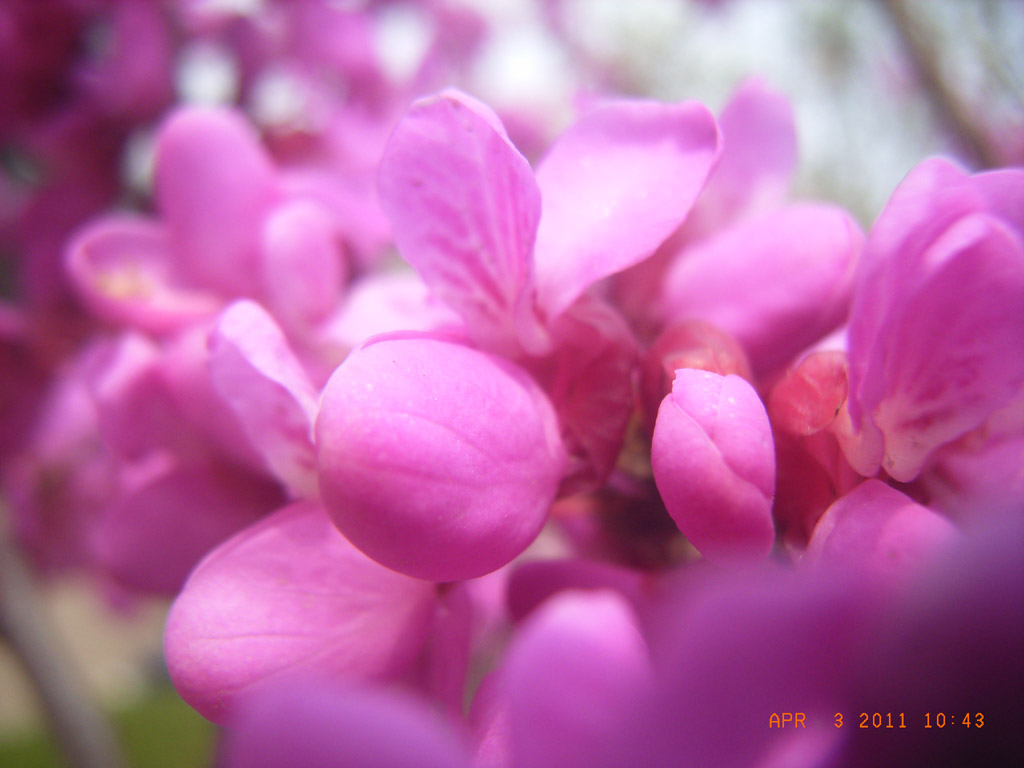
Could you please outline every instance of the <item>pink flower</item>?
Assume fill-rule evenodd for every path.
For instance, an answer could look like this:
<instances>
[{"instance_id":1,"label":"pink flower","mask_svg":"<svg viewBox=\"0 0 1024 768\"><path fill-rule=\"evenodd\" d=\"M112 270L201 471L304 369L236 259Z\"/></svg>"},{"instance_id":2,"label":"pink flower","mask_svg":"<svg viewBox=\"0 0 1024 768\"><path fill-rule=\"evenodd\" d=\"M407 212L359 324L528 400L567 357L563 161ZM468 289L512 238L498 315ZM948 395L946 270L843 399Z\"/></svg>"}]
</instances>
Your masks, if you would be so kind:
<instances>
[{"instance_id":1,"label":"pink flower","mask_svg":"<svg viewBox=\"0 0 1024 768\"><path fill-rule=\"evenodd\" d=\"M970 175L943 158L922 162L901 184L872 228L858 280L849 328L850 396L848 403L849 422L839 432L848 459L861 474L872 477L881 467L894 479L905 482L915 479L934 451L982 424L995 411L1019 396L1024 386L1024 361L1020 341L1024 320L1024 230L1019 206L1024 192L1024 171L1008 170Z\"/></svg>"}]
</instances>

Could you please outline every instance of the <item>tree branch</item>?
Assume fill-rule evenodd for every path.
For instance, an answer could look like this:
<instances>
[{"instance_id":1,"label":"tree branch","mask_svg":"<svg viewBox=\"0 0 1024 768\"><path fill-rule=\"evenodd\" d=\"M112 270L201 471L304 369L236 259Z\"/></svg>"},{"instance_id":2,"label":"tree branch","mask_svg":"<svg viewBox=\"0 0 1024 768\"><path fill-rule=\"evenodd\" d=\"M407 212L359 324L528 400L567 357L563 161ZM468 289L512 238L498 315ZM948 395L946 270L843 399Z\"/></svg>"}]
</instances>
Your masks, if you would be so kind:
<instances>
[{"instance_id":1,"label":"tree branch","mask_svg":"<svg viewBox=\"0 0 1024 768\"><path fill-rule=\"evenodd\" d=\"M41 701L57 740L69 764L80 768L117 768L125 764L110 728L89 697L78 671L62 651L56 633L46 620L44 610L27 568L19 552L9 540L4 510L0 506L0 637L6 639L28 676Z\"/></svg>"}]
</instances>

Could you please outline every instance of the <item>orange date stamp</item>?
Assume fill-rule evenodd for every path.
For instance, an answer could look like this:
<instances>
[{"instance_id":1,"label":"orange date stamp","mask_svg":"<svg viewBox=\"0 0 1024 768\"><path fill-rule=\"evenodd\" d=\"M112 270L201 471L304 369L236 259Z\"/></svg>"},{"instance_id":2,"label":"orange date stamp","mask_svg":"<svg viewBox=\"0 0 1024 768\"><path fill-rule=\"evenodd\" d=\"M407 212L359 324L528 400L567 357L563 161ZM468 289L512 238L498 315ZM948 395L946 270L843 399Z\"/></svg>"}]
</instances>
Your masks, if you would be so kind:
<instances>
[{"instance_id":1,"label":"orange date stamp","mask_svg":"<svg viewBox=\"0 0 1024 768\"><path fill-rule=\"evenodd\" d=\"M917 726L926 729L982 729L985 724L985 715L981 712L950 713L940 711L923 713L918 716L909 717L903 712L860 712L858 717L851 719L851 724L855 719L857 729L894 730ZM772 712L768 718L768 729L807 728L807 714L803 712ZM837 728L842 728L848 725L843 713L835 712L833 725Z\"/></svg>"}]
</instances>

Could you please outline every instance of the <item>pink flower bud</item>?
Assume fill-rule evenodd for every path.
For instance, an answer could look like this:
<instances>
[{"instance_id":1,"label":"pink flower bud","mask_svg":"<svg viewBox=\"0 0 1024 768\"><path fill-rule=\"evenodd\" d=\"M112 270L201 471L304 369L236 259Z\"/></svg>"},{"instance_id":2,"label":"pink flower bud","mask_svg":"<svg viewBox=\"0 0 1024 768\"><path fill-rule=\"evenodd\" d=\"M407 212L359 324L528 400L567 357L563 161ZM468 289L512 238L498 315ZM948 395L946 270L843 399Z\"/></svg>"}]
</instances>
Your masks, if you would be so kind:
<instances>
[{"instance_id":1,"label":"pink flower bud","mask_svg":"<svg viewBox=\"0 0 1024 768\"><path fill-rule=\"evenodd\" d=\"M544 393L521 369L506 361L439 337L409 335L376 337L350 355L326 384L315 428L321 493L330 516L349 540L375 560L403 573L440 582L478 577L508 563L534 539L542 527L561 480L566 461L554 412Z\"/></svg>"},{"instance_id":2,"label":"pink flower bud","mask_svg":"<svg viewBox=\"0 0 1024 768\"><path fill-rule=\"evenodd\" d=\"M656 483L668 511L684 535L706 557L718 560L768 555L774 540L771 510L775 479L775 458L769 422L763 405L751 385L737 375L724 376L694 369L677 370L672 392L662 401L653 435L652 464Z\"/></svg>"}]
</instances>

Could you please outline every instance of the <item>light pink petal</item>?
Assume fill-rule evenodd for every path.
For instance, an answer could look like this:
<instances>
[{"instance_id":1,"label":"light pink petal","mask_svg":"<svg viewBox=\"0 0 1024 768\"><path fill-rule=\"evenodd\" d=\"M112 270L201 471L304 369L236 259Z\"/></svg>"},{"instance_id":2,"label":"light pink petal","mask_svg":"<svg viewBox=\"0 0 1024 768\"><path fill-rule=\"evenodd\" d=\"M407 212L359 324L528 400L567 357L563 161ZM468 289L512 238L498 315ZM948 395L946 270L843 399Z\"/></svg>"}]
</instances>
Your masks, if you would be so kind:
<instances>
[{"instance_id":1,"label":"light pink petal","mask_svg":"<svg viewBox=\"0 0 1024 768\"><path fill-rule=\"evenodd\" d=\"M123 586L145 593L169 596L175 595L196 563L213 548L275 507L281 500L280 490L265 479L224 464L179 464L158 459L129 473L122 473L122 489L119 496L90 532L90 544L96 564Z\"/></svg>"},{"instance_id":2,"label":"light pink petal","mask_svg":"<svg viewBox=\"0 0 1024 768\"><path fill-rule=\"evenodd\" d=\"M202 454L201 438L190 430L182 428L182 415L175 402L162 370L164 361L160 349L145 337L132 333L122 337L97 359L92 367L90 385L96 408L99 431L108 447L121 459L135 460L154 450L171 448L178 456Z\"/></svg>"},{"instance_id":3,"label":"light pink petal","mask_svg":"<svg viewBox=\"0 0 1024 768\"><path fill-rule=\"evenodd\" d=\"M923 262L925 252L941 234L961 217L985 210L984 198L963 169L944 158L931 158L917 165L898 187L873 225L857 271L855 295L849 321L849 338L851 395L849 409L853 427L860 430L862 418L862 402L868 411L880 400L886 387L885 379L867 372L872 346L883 342L889 332L892 311L901 311L908 294L916 292L931 272Z\"/></svg>"},{"instance_id":4,"label":"light pink petal","mask_svg":"<svg viewBox=\"0 0 1024 768\"><path fill-rule=\"evenodd\" d=\"M370 766L387 766L391 768L469 768L469 761L465 747L452 727L441 719L426 703L394 690L340 686L331 681L313 678L301 678L270 684L246 697L232 720L224 749L224 765L228 768L280 768L284 766L302 766L306 768L366 768Z\"/></svg>"},{"instance_id":5,"label":"light pink petal","mask_svg":"<svg viewBox=\"0 0 1024 768\"><path fill-rule=\"evenodd\" d=\"M301 496L316 497L316 458L312 440L312 427L317 408L317 394L273 318L254 302L243 300L233 304L223 313L210 337L210 372L215 388L228 407L234 411L254 446L262 455L271 471Z\"/></svg>"},{"instance_id":6,"label":"light pink petal","mask_svg":"<svg viewBox=\"0 0 1024 768\"><path fill-rule=\"evenodd\" d=\"M157 140L155 181L157 205L167 226L174 249L182 261L182 271L201 286L211 288L230 296L255 295L259 287L258 253L262 220L276 200L278 193L275 169L253 130L239 113L219 109L185 108L173 114L162 126Z\"/></svg>"},{"instance_id":7,"label":"light pink petal","mask_svg":"<svg viewBox=\"0 0 1024 768\"><path fill-rule=\"evenodd\" d=\"M537 236L536 269L540 304L550 317L560 314L592 283L633 265L650 255L685 220L719 154L719 133L713 116L697 102L670 104L642 101L609 103L582 118L559 139L537 169L537 180L541 190L543 211Z\"/></svg>"},{"instance_id":8,"label":"light pink petal","mask_svg":"<svg viewBox=\"0 0 1024 768\"><path fill-rule=\"evenodd\" d=\"M722 112L718 120L723 142L721 155L686 225L686 232L692 237L708 233L737 218L781 206L787 193L797 162L797 141L793 110L787 98L758 79L752 78L739 86Z\"/></svg>"},{"instance_id":9,"label":"light pink petal","mask_svg":"<svg viewBox=\"0 0 1024 768\"><path fill-rule=\"evenodd\" d=\"M987 210L1001 218L1015 230L1019 237L1024 238L1024 169L1012 168L1014 169L1002 169L979 174L973 177L973 183L985 199Z\"/></svg>"},{"instance_id":10,"label":"light pink petal","mask_svg":"<svg viewBox=\"0 0 1024 768\"><path fill-rule=\"evenodd\" d=\"M321 330L318 342L328 358L336 359L335 368L350 351L371 336L396 331L430 331L446 328L456 328L462 325L461 319L446 305L430 295L425 283L411 270L404 270L372 273L352 284L346 292L342 304Z\"/></svg>"},{"instance_id":11,"label":"light pink petal","mask_svg":"<svg viewBox=\"0 0 1024 768\"><path fill-rule=\"evenodd\" d=\"M166 229L156 222L139 218L113 217L92 224L73 238L66 253L66 265L70 279L80 297L91 311L107 321L156 334L169 333L210 317L220 308L220 299L214 295L183 283Z\"/></svg>"},{"instance_id":12,"label":"light pink petal","mask_svg":"<svg viewBox=\"0 0 1024 768\"><path fill-rule=\"evenodd\" d=\"M540 212L540 194L528 163L509 141L492 110L462 93L450 90L415 103L398 124L381 161L379 181L381 202L390 220L399 252L419 273L433 292L461 315L474 338L483 345L508 350L522 344L531 350L543 346L543 333L533 312L532 253Z\"/></svg>"},{"instance_id":13,"label":"light pink petal","mask_svg":"<svg viewBox=\"0 0 1024 768\"><path fill-rule=\"evenodd\" d=\"M652 466L657 486L667 509L682 532L706 558L720 560L767 556L775 539L771 511L775 479L775 458L770 427L765 409L752 386L736 375L724 376L692 369L677 370L672 393L665 398L660 409L652 441Z\"/></svg>"},{"instance_id":14,"label":"light pink petal","mask_svg":"<svg viewBox=\"0 0 1024 768\"><path fill-rule=\"evenodd\" d=\"M214 385L210 373L209 327L205 324L190 328L170 341L164 350L160 364L162 377L166 382L176 408L182 415L189 431L193 431L210 450L256 471L266 471L266 463L254 447L235 411L227 406Z\"/></svg>"},{"instance_id":15,"label":"light pink petal","mask_svg":"<svg viewBox=\"0 0 1024 768\"><path fill-rule=\"evenodd\" d=\"M803 561L807 565L849 567L871 573L875 577L887 579L922 565L957 538L956 529L948 520L880 481L870 478L836 501L825 513L816 526Z\"/></svg>"},{"instance_id":16,"label":"light pink petal","mask_svg":"<svg viewBox=\"0 0 1024 768\"><path fill-rule=\"evenodd\" d=\"M316 425L320 489L333 520L353 543L382 564L411 575L443 582L470 578L494 571L517 556L539 533L566 466L555 415L546 397L523 371L506 361L447 340L410 334L375 338L349 356L326 384Z\"/></svg>"},{"instance_id":17,"label":"light pink petal","mask_svg":"<svg viewBox=\"0 0 1024 768\"><path fill-rule=\"evenodd\" d=\"M324 209L311 202L297 201L278 206L263 222L261 257L264 294L269 309L283 326L298 333L306 331L330 312L339 301L345 274L345 265L340 234L334 221Z\"/></svg>"},{"instance_id":18,"label":"light pink petal","mask_svg":"<svg viewBox=\"0 0 1024 768\"><path fill-rule=\"evenodd\" d=\"M930 495L930 504L959 521L970 523L996 518L1001 514L1012 514L1024 508L1024 399L1018 399L1013 404L993 414L983 426L961 439L937 451L920 478L920 482Z\"/></svg>"},{"instance_id":19,"label":"light pink petal","mask_svg":"<svg viewBox=\"0 0 1024 768\"><path fill-rule=\"evenodd\" d=\"M253 689L283 675L303 673L325 680L391 679L409 669L429 630L435 599L434 585L397 574L366 558L337 532L321 507L309 502L300 502L284 508L243 531L214 551L195 569L170 611L165 636L165 654L171 678L182 697L206 717L219 723L229 717L237 701Z\"/></svg>"},{"instance_id":20,"label":"light pink petal","mask_svg":"<svg viewBox=\"0 0 1024 768\"><path fill-rule=\"evenodd\" d=\"M863 243L862 231L846 212L833 206L805 204L795 205L744 221L681 252L666 274L660 306L664 317L670 320L698 319L711 323L739 340L748 354L755 373L766 373L785 364L797 353L840 325L846 317L852 290L853 271Z\"/></svg>"},{"instance_id":21,"label":"light pink petal","mask_svg":"<svg viewBox=\"0 0 1024 768\"><path fill-rule=\"evenodd\" d=\"M861 379L854 380L851 365L851 389L885 443L881 454L875 452L873 466L880 463L892 477L903 482L914 479L932 451L979 425L990 413L1006 404L1024 385L1024 356L1021 345L1024 316L1024 249L1020 240L1000 221L983 214L966 216L935 240L919 260L926 274L915 276L885 317L885 328L867 350L851 343L850 362L859 357ZM872 379L884 382L884 390L867 386ZM855 314L850 327L861 319Z\"/></svg>"},{"instance_id":22,"label":"light pink petal","mask_svg":"<svg viewBox=\"0 0 1024 768\"><path fill-rule=\"evenodd\" d=\"M533 615L514 638L501 671L508 708L510 745L515 766L589 766L602 756L601 744L616 732L653 683L647 646L629 603L611 591L581 592L570 591L552 598Z\"/></svg>"},{"instance_id":23,"label":"light pink petal","mask_svg":"<svg viewBox=\"0 0 1024 768\"><path fill-rule=\"evenodd\" d=\"M604 484L620 452L628 423L634 408L633 377L638 358L638 351L630 329L614 309L596 298L585 296L554 322L551 330L554 346L553 352L542 358L526 358L523 363L540 383L554 405L571 461L560 494L592 490Z\"/></svg>"}]
</instances>

